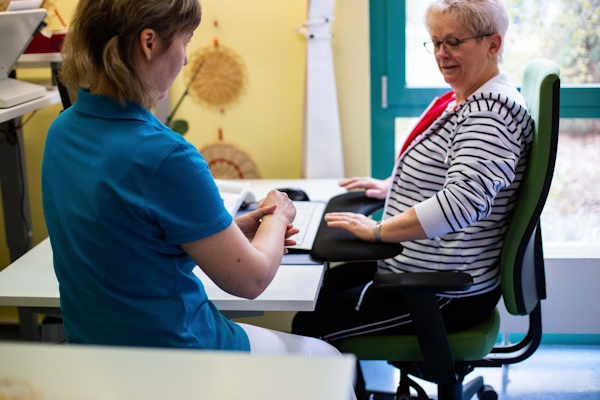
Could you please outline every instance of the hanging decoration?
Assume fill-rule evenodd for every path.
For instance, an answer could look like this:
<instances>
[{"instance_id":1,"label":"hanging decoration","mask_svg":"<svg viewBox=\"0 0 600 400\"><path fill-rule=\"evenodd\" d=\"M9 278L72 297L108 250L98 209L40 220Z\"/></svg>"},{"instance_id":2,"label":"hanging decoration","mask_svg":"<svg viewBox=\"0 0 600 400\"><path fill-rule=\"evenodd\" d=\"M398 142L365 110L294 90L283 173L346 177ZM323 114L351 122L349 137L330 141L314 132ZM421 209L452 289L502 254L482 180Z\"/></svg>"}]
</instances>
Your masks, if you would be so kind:
<instances>
[{"instance_id":1,"label":"hanging decoration","mask_svg":"<svg viewBox=\"0 0 600 400\"><path fill-rule=\"evenodd\" d=\"M245 88L247 80L246 68L242 59L236 52L229 48L220 44L216 38L213 45L198 50L192 54L190 64L186 71L189 81L191 77L188 74L192 73L200 63L204 63L201 73L195 79L191 87L190 94L194 100L204 106L212 108L218 108L231 105L237 101L241 96Z\"/></svg>"},{"instance_id":2,"label":"hanging decoration","mask_svg":"<svg viewBox=\"0 0 600 400\"><path fill-rule=\"evenodd\" d=\"M248 152L243 150L237 146L223 141L223 130L219 127L219 140L202 147L199 151L202 155L209 166L213 178L218 179L260 179L261 177L258 167Z\"/></svg>"},{"instance_id":3,"label":"hanging decoration","mask_svg":"<svg viewBox=\"0 0 600 400\"><path fill-rule=\"evenodd\" d=\"M336 84L332 46L331 41L333 37L331 30L335 0L311 0L306 21L296 28L296 32L303 34L306 38L306 77L304 109L305 113L305 122L303 129L302 178L344 178L344 163Z\"/></svg>"}]
</instances>

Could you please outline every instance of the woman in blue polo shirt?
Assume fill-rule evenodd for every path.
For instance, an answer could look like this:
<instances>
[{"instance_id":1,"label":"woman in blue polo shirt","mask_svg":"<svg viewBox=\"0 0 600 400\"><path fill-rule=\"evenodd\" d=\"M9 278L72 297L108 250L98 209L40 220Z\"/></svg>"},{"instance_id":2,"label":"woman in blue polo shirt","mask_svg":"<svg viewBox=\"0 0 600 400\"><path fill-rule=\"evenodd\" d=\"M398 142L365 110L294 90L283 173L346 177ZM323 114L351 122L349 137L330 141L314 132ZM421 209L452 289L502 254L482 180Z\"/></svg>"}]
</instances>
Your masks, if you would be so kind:
<instances>
[{"instance_id":1,"label":"woman in blue polo shirt","mask_svg":"<svg viewBox=\"0 0 600 400\"><path fill-rule=\"evenodd\" d=\"M237 296L255 298L269 285L279 267L288 237L297 231L292 226L296 211L286 194L271 190L259 210L233 220L225 209L206 163L196 148L157 120L149 111L166 93L187 61L186 47L201 19L201 8L197 0L79 0L63 50L62 81L70 88L79 90L76 103L56 118L48 133L42 169L43 205L53 250L55 270L59 281L64 327L69 343L170 347L280 353L339 354L332 346L317 340L234 323L223 317L207 297L201 282L191 270L197 265L222 289Z\"/></svg>"}]
</instances>

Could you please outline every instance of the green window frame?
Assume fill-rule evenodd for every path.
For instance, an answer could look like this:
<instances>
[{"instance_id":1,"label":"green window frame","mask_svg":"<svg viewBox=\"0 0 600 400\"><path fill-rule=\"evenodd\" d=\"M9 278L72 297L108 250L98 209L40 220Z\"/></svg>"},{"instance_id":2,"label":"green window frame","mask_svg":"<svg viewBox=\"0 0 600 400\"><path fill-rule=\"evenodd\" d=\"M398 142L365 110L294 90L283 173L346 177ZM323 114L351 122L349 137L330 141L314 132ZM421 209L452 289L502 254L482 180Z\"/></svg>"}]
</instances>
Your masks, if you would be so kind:
<instances>
[{"instance_id":1,"label":"green window frame","mask_svg":"<svg viewBox=\"0 0 600 400\"><path fill-rule=\"evenodd\" d=\"M372 176L381 179L388 178L393 167L395 143L394 121L396 117L418 117L435 97L447 92L448 88L410 88L406 86L405 22L406 18L406 0L370 0L371 93L371 143L371 158ZM587 84L585 85L562 85L561 90L561 99L560 114L561 118L600 118L600 84Z\"/></svg>"}]
</instances>

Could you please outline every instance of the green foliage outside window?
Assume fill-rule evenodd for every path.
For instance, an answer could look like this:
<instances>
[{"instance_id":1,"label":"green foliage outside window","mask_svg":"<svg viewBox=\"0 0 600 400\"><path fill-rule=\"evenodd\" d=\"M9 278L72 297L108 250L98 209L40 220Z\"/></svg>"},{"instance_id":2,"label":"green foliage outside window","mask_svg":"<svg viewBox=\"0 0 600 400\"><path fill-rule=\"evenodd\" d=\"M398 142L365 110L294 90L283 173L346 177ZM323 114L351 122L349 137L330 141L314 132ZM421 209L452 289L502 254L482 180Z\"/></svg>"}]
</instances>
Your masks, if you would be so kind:
<instances>
[{"instance_id":1,"label":"green foliage outside window","mask_svg":"<svg viewBox=\"0 0 600 400\"><path fill-rule=\"evenodd\" d=\"M507 7L511 23L509 30L509 36L517 47L521 48L523 53L531 54L531 58L542 57L555 60L561 67L561 76L563 83L600 83L600 0L507 0Z\"/></svg>"}]
</instances>

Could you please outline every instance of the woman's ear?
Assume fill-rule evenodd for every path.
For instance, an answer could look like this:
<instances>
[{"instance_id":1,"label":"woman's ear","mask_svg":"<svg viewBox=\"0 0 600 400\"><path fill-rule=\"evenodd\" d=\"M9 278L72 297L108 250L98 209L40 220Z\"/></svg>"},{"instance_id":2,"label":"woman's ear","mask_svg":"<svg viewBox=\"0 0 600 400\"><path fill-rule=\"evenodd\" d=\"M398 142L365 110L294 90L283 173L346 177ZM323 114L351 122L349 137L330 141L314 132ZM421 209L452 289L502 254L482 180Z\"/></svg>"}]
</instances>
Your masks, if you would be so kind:
<instances>
[{"instance_id":1,"label":"woman's ear","mask_svg":"<svg viewBox=\"0 0 600 400\"><path fill-rule=\"evenodd\" d=\"M501 35L497 33L490 35L489 38L489 49L488 53L491 58L495 58L498 53L502 44L502 40L503 40Z\"/></svg>"},{"instance_id":2,"label":"woman's ear","mask_svg":"<svg viewBox=\"0 0 600 400\"><path fill-rule=\"evenodd\" d=\"M154 56L155 58L158 50L158 38L156 32L149 28L145 28L140 34L140 47L142 52L144 56L147 61L151 61Z\"/></svg>"}]
</instances>

